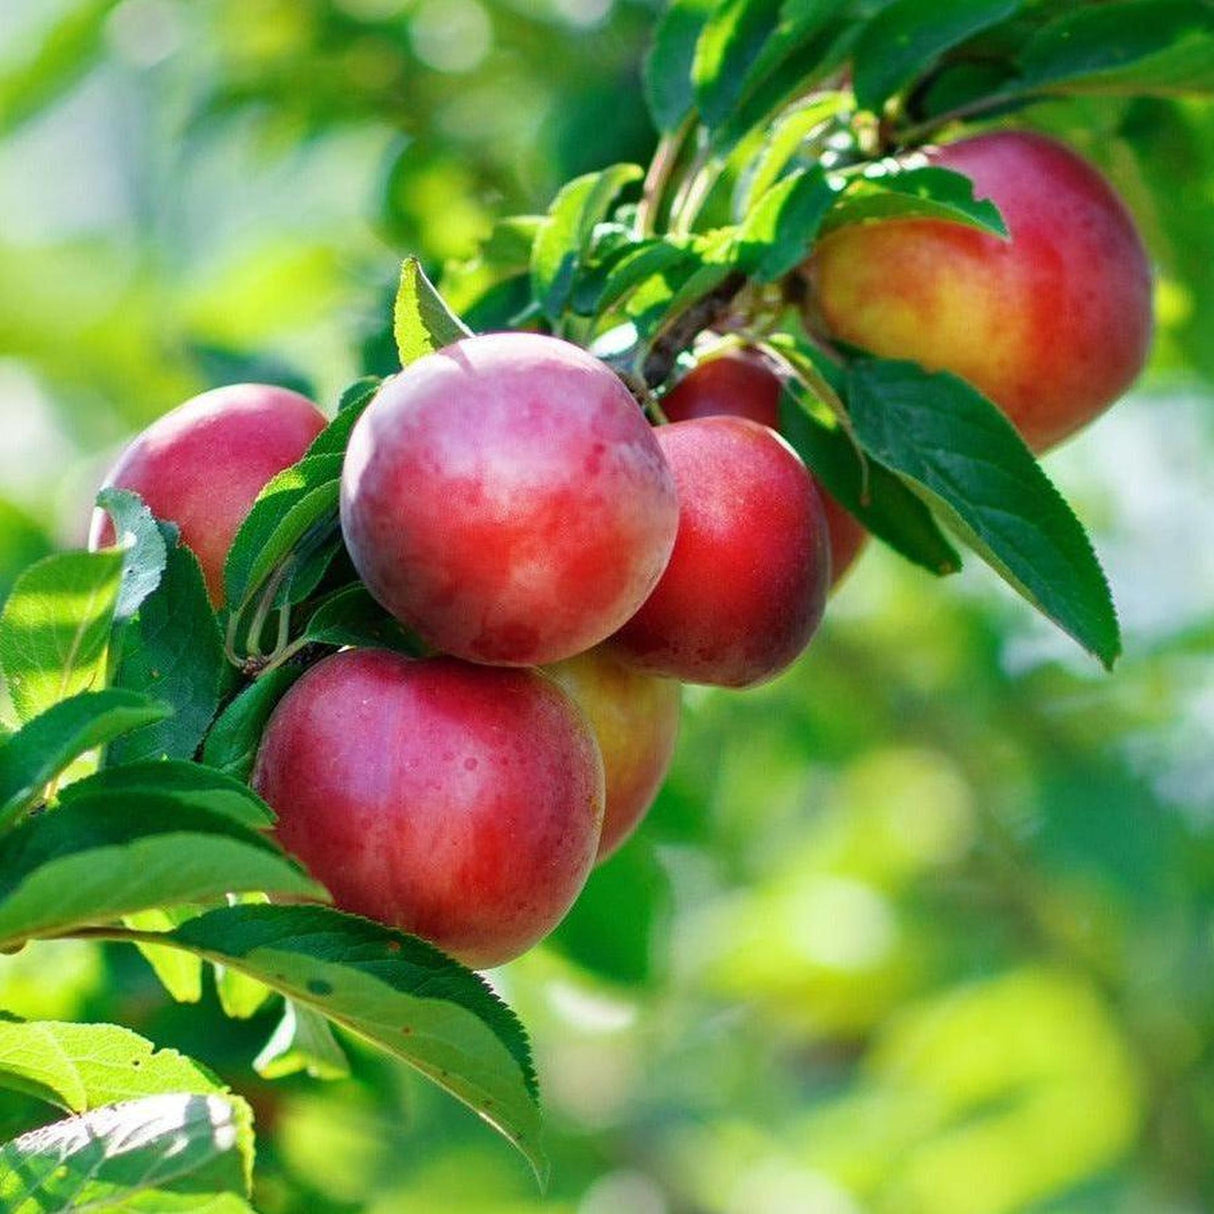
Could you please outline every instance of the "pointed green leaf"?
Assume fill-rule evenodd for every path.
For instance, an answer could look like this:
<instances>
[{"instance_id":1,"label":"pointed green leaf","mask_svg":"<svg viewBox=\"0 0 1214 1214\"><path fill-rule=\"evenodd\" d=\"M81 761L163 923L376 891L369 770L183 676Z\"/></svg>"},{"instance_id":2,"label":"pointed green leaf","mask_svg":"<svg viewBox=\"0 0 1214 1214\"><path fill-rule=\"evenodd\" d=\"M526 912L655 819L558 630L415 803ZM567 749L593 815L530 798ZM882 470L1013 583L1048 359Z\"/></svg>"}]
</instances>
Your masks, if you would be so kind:
<instances>
[{"instance_id":1,"label":"pointed green leaf","mask_svg":"<svg viewBox=\"0 0 1214 1214\"><path fill-rule=\"evenodd\" d=\"M268 839L221 812L213 812L165 794L138 792L120 798L78 795L57 809L25 820L0 839L0 940L6 948L38 936L59 935L85 925L109 922L136 911L222 897L228 891L262 891L301 896L323 897L323 891Z\"/></svg>"},{"instance_id":2,"label":"pointed green leaf","mask_svg":"<svg viewBox=\"0 0 1214 1214\"><path fill-rule=\"evenodd\" d=\"M202 987L203 964L200 958L182 951L147 942L137 942L136 946L168 994L177 1002L196 1003L202 999ZM169 908L153 908L123 916L122 921L125 926L135 931L150 933L166 932L201 912L201 907L188 905Z\"/></svg>"},{"instance_id":3,"label":"pointed green leaf","mask_svg":"<svg viewBox=\"0 0 1214 1214\"><path fill-rule=\"evenodd\" d=\"M854 364L849 376L848 402L855 431L866 450L903 477L1008 583L1109 668L1120 652L1119 627L1106 580L1085 531L1002 412L968 384L949 373L929 374L913 363L863 359Z\"/></svg>"},{"instance_id":4,"label":"pointed green leaf","mask_svg":"<svg viewBox=\"0 0 1214 1214\"><path fill-rule=\"evenodd\" d=\"M402 366L407 366L417 359L471 335L471 331L453 314L425 274L417 257L409 257L404 260L394 307L394 334Z\"/></svg>"},{"instance_id":5,"label":"pointed green leaf","mask_svg":"<svg viewBox=\"0 0 1214 1214\"><path fill-rule=\"evenodd\" d=\"M93 553L75 552L52 555L34 564L19 577L0 615L0 665L20 722L29 721L59 701L83 691L100 689L105 683L104 667L113 615L121 583L123 555L119 549Z\"/></svg>"},{"instance_id":6,"label":"pointed green leaf","mask_svg":"<svg viewBox=\"0 0 1214 1214\"><path fill-rule=\"evenodd\" d=\"M246 1126L247 1112L233 1096L166 1094L113 1104L34 1130L0 1147L0 1206L9 1214L40 1214L68 1210L127 1211L206 1210L208 1214L234 1214L252 1209L240 1197L250 1189Z\"/></svg>"},{"instance_id":7,"label":"pointed green leaf","mask_svg":"<svg viewBox=\"0 0 1214 1214\"><path fill-rule=\"evenodd\" d=\"M84 692L53 705L11 736L0 741L0 830L38 799L46 785L81 755L133 729L164 718L172 710L133 692L112 688L97 692Z\"/></svg>"},{"instance_id":8,"label":"pointed green leaf","mask_svg":"<svg viewBox=\"0 0 1214 1214\"><path fill-rule=\"evenodd\" d=\"M766 42L777 30L782 0L723 0L712 13L697 42L692 72L698 109L709 128L719 125L735 108L743 90L748 70L759 56Z\"/></svg>"},{"instance_id":9,"label":"pointed green leaf","mask_svg":"<svg viewBox=\"0 0 1214 1214\"><path fill-rule=\"evenodd\" d=\"M996 205L988 199L975 199L971 181L963 175L941 167L931 166L871 176L852 180L821 224L823 234L845 225L867 221L926 218L969 226L1005 238L1009 234Z\"/></svg>"},{"instance_id":10,"label":"pointed green leaf","mask_svg":"<svg viewBox=\"0 0 1214 1214\"><path fill-rule=\"evenodd\" d=\"M412 656L421 656L426 649L418 637L405 628L375 600L360 582L333 593L320 605L310 619L303 633L309 641L329 645L386 648Z\"/></svg>"},{"instance_id":11,"label":"pointed green leaf","mask_svg":"<svg viewBox=\"0 0 1214 1214\"><path fill-rule=\"evenodd\" d=\"M761 197L738 231L738 265L759 282L775 282L794 269L807 258L825 216L833 206L837 196L822 169L815 165L795 172L782 179Z\"/></svg>"},{"instance_id":12,"label":"pointed green leaf","mask_svg":"<svg viewBox=\"0 0 1214 1214\"><path fill-rule=\"evenodd\" d=\"M319 906L238 906L214 910L184 924L170 935L174 941L214 962L249 973L303 1006L311 1007L350 1031L401 1057L474 1109L518 1147L542 1176L546 1166L539 1140L539 1114L535 1099L535 1081L527 1040L516 1018L481 979L424 942L373 922Z\"/></svg>"}]
</instances>

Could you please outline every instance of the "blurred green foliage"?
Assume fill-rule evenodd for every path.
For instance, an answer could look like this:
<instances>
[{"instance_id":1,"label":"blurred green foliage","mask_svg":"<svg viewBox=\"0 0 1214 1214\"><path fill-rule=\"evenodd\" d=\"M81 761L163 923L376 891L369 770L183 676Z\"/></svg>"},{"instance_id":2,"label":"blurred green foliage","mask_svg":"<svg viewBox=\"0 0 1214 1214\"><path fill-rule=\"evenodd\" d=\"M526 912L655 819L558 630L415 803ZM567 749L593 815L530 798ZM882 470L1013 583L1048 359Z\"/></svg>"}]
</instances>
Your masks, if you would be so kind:
<instances>
[{"instance_id":1,"label":"blurred green foliage","mask_svg":"<svg viewBox=\"0 0 1214 1214\"><path fill-rule=\"evenodd\" d=\"M225 1020L209 984L201 1005L171 1005L134 951L45 943L0 960L0 1007L27 1016L114 1020L204 1060L249 1097L258 1115L260 1210L600 1214L1087 1214L1193 1214L1214 1207L1214 557L1208 537L1214 491L1214 109L1189 102L1088 100L1039 107L1026 118L1066 137L1110 172L1139 217L1160 269L1157 355L1136 396L1054 458L1049 469L1089 522L1123 614L1127 654L1112 677L1100 674L978 570L938 584L886 552L871 551L835 597L824 633L795 670L769 687L741 695L690 689L677 766L642 834L598 874L556 941L496 977L534 1035L554 1160L552 1192L541 1200L521 1162L451 1100L352 1041L350 1077L259 1081L250 1066L278 1019L272 1004L248 1020ZM540 208L571 174L650 153L653 137L640 100L639 64L657 4L637 0L4 0L0 58L0 586L54 543L78 543L108 452L130 431L203 386L252 377L310 388L331 408L342 383L391 366L388 301L402 253L416 251L432 269L470 255L496 215ZM43 1110L6 1096L0 1107L4 1137L37 1122Z\"/></svg>"}]
</instances>

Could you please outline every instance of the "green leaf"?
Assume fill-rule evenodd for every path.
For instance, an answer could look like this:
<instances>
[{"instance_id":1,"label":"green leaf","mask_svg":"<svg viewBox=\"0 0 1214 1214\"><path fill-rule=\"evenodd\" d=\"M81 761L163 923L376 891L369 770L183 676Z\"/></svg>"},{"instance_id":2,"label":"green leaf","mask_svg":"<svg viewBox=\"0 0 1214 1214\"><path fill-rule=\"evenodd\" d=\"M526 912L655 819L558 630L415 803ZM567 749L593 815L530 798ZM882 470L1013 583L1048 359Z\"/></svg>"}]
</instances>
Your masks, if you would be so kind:
<instances>
[{"instance_id":1,"label":"green leaf","mask_svg":"<svg viewBox=\"0 0 1214 1214\"><path fill-rule=\"evenodd\" d=\"M825 216L835 203L836 194L822 169L815 165L797 171L782 179L763 195L740 227L737 238L739 266L759 282L775 282L807 259Z\"/></svg>"},{"instance_id":2,"label":"green leaf","mask_svg":"<svg viewBox=\"0 0 1214 1214\"><path fill-rule=\"evenodd\" d=\"M273 992L263 983L239 970L217 965L215 969L216 994L225 1015L233 1019L249 1019L258 1012Z\"/></svg>"},{"instance_id":3,"label":"green leaf","mask_svg":"<svg viewBox=\"0 0 1214 1214\"><path fill-rule=\"evenodd\" d=\"M869 531L913 563L940 577L960 570L962 560L942 532L927 506L896 474L870 456L862 463L855 444L840 428L828 426L817 420L806 406L803 386L792 380L781 400L781 431L819 481L848 511L857 517Z\"/></svg>"},{"instance_id":4,"label":"green leaf","mask_svg":"<svg viewBox=\"0 0 1214 1214\"><path fill-rule=\"evenodd\" d=\"M167 548L165 536L151 512L136 492L107 486L97 494L97 505L110 515L119 544L124 550L122 580L114 613L115 624L124 623L133 616L141 604L156 588L159 583L167 562Z\"/></svg>"},{"instance_id":5,"label":"green leaf","mask_svg":"<svg viewBox=\"0 0 1214 1214\"><path fill-rule=\"evenodd\" d=\"M394 307L394 334L402 366L407 366L417 359L471 335L471 331L452 313L425 274L417 257L409 257L404 260Z\"/></svg>"},{"instance_id":6,"label":"green leaf","mask_svg":"<svg viewBox=\"0 0 1214 1214\"><path fill-rule=\"evenodd\" d=\"M898 219L929 218L969 226L1005 238L1008 232L996 205L988 199L975 199L971 180L963 175L937 165L858 178L850 182L822 223L823 234L844 226L860 222Z\"/></svg>"},{"instance_id":7,"label":"green leaf","mask_svg":"<svg viewBox=\"0 0 1214 1214\"><path fill-rule=\"evenodd\" d=\"M748 71L759 55L768 38L777 30L781 7L781 0L722 0L710 17L697 42L692 70L697 105L706 124L711 128L717 126L734 111L742 93Z\"/></svg>"},{"instance_id":8,"label":"green leaf","mask_svg":"<svg viewBox=\"0 0 1214 1214\"><path fill-rule=\"evenodd\" d=\"M303 672L302 666L285 665L266 672L237 695L218 717L205 740L202 756L205 763L240 781L246 781L252 772L262 733L277 703Z\"/></svg>"},{"instance_id":9,"label":"green leaf","mask_svg":"<svg viewBox=\"0 0 1214 1214\"><path fill-rule=\"evenodd\" d=\"M344 451L345 441L354 422L377 392L383 381L379 376L370 375L361 377L348 385L339 398L337 416L313 442L309 448L307 454L321 454L336 450ZM335 437L340 434L341 442L334 443Z\"/></svg>"},{"instance_id":10,"label":"green leaf","mask_svg":"<svg viewBox=\"0 0 1214 1214\"><path fill-rule=\"evenodd\" d=\"M75 552L53 555L34 564L19 577L0 615L0 666L20 722L29 721L59 701L86 690L101 688L105 684L104 668L113 614L121 582L124 555L119 549L93 553Z\"/></svg>"},{"instance_id":11,"label":"green leaf","mask_svg":"<svg viewBox=\"0 0 1214 1214\"><path fill-rule=\"evenodd\" d=\"M1172 95L1190 93L1210 93L1214 88L1214 14L1207 0L1128 0L1066 12L1036 34L1020 52L1021 80L1012 86L1013 91L1046 89L1050 91Z\"/></svg>"},{"instance_id":12,"label":"green leaf","mask_svg":"<svg viewBox=\"0 0 1214 1214\"><path fill-rule=\"evenodd\" d=\"M853 86L859 108L879 113L888 99L932 68L942 54L982 31L1012 16L1021 6L1021 0L895 0L880 11L862 30L853 51Z\"/></svg>"},{"instance_id":13,"label":"green leaf","mask_svg":"<svg viewBox=\"0 0 1214 1214\"><path fill-rule=\"evenodd\" d=\"M639 166L632 164L617 164L598 172L586 174L567 183L558 194L536 236L532 252L531 269L533 295L544 313L554 324L558 322L571 297L576 273L588 254L596 225L603 221L620 191L644 175Z\"/></svg>"},{"instance_id":14,"label":"green leaf","mask_svg":"<svg viewBox=\"0 0 1214 1214\"><path fill-rule=\"evenodd\" d=\"M234 611L244 610L275 570L313 530L319 531L336 523L342 456L336 453L310 455L276 475L264 488L240 527L225 564L225 589L227 601Z\"/></svg>"},{"instance_id":15,"label":"green leaf","mask_svg":"<svg viewBox=\"0 0 1214 1214\"><path fill-rule=\"evenodd\" d=\"M174 941L214 962L249 973L302 1006L311 1007L354 1034L375 1043L408 1062L475 1110L519 1148L542 1177L547 1167L539 1142L539 1115L529 1047L518 1020L481 979L424 942L373 922L320 906L239 906L211 911L184 924L170 935Z\"/></svg>"},{"instance_id":16,"label":"green leaf","mask_svg":"<svg viewBox=\"0 0 1214 1214\"><path fill-rule=\"evenodd\" d=\"M124 633L122 658L113 679L115 685L164 701L174 709L171 716L121 737L108 748L107 762L116 764L157 757L192 758L218 706L220 688L226 669L223 647L198 562L191 551L180 543L169 550L166 567L157 589L141 604L138 614Z\"/></svg>"},{"instance_id":17,"label":"green leaf","mask_svg":"<svg viewBox=\"0 0 1214 1214\"><path fill-rule=\"evenodd\" d=\"M320 605L307 624L303 635L308 641L329 645L386 648L412 656L420 656L426 650L421 640L404 627L376 601L360 582L337 591Z\"/></svg>"},{"instance_id":18,"label":"green leaf","mask_svg":"<svg viewBox=\"0 0 1214 1214\"><path fill-rule=\"evenodd\" d=\"M276 819L272 809L241 780L204 764L179 760L160 760L139 762L106 768L70 786L61 793L61 805L83 798L119 799L141 794L171 797L176 804L195 806L213 813L218 813L255 830L271 827Z\"/></svg>"},{"instance_id":19,"label":"green leaf","mask_svg":"<svg viewBox=\"0 0 1214 1214\"><path fill-rule=\"evenodd\" d=\"M324 892L269 840L223 812L210 811L167 793L135 792L122 797L76 795L55 810L27 819L0 839L0 939L6 948L38 936L58 935L86 925L109 922L140 910L218 898L230 891L263 891L318 898Z\"/></svg>"},{"instance_id":20,"label":"green leaf","mask_svg":"<svg viewBox=\"0 0 1214 1214\"><path fill-rule=\"evenodd\" d=\"M949 373L929 374L913 363L864 359L854 364L849 375L848 401L855 431L866 450L903 477L1007 582L1109 668L1120 652L1119 628L1106 580L1083 528L1001 411L968 384Z\"/></svg>"},{"instance_id":21,"label":"green leaf","mask_svg":"<svg viewBox=\"0 0 1214 1214\"><path fill-rule=\"evenodd\" d=\"M739 213L749 215L758 199L774 186L807 139L815 135L839 113L843 106L843 94L833 93L826 97L803 106L786 115L777 122L765 141L763 148L749 167L742 185Z\"/></svg>"},{"instance_id":22,"label":"green leaf","mask_svg":"<svg viewBox=\"0 0 1214 1214\"><path fill-rule=\"evenodd\" d=\"M235 1097L212 1094L165 1094L112 1104L30 1132L0 1147L0 1206L9 1214L40 1214L64 1210L129 1211L206 1210L208 1214L231 1214L252 1209L238 1196L250 1191L247 1111Z\"/></svg>"},{"instance_id":23,"label":"green leaf","mask_svg":"<svg viewBox=\"0 0 1214 1214\"><path fill-rule=\"evenodd\" d=\"M14 734L0 742L0 830L38 800L46 785L80 756L131 730L163 718L172 710L136 693L117 688L94 692L84 692L53 705Z\"/></svg>"},{"instance_id":24,"label":"green leaf","mask_svg":"<svg viewBox=\"0 0 1214 1214\"><path fill-rule=\"evenodd\" d=\"M673 0L657 26L653 44L644 66L645 97L656 126L665 135L679 127L694 105L694 92L691 75L698 39L717 0Z\"/></svg>"},{"instance_id":25,"label":"green leaf","mask_svg":"<svg viewBox=\"0 0 1214 1214\"><path fill-rule=\"evenodd\" d=\"M285 1004L282 1018L271 1037L253 1062L254 1069L265 1079L275 1079L303 1071L313 1078L328 1080L344 1078L350 1073L348 1059L334 1035L328 1020L308 1006L300 1006L288 998Z\"/></svg>"},{"instance_id":26,"label":"green leaf","mask_svg":"<svg viewBox=\"0 0 1214 1214\"><path fill-rule=\"evenodd\" d=\"M85 1024L51 1021L4 1021L0 1021L0 1086L30 1093L72 1112L81 1112L143 1096L168 1093L228 1095L228 1089L197 1062L171 1049L157 1050L151 1042L124 1027L106 1024ZM251 1155L251 1127L246 1141Z\"/></svg>"}]
</instances>

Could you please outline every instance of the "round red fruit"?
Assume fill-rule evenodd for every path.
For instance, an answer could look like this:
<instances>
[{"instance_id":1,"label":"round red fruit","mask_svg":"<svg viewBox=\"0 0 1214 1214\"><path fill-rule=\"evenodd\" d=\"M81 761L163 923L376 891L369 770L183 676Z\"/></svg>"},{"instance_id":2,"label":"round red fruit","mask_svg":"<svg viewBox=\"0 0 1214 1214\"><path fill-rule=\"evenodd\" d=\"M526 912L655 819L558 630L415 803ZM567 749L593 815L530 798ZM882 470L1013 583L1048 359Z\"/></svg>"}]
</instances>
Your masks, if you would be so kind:
<instances>
[{"instance_id":1,"label":"round red fruit","mask_svg":"<svg viewBox=\"0 0 1214 1214\"><path fill-rule=\"evenodd\" d=\"M618 628L648 596L669 558L679 515L674 480L643 413L609 367L571 343L536 334L508 333L467 338L419 360L385 383L354 429L345 461L341 500L342 529L355 566L375 598L437 650L473 661L507 666L554 662L590 648Z\"/></svg>"},{"instance_id":2,"label":"round red fruit","mask_svg":"<svg viewBox=\"0 0 1214 1214\"><path fill-rule=\"evenodd\" d=\"M688 682L743 687L765 682L787 667L804 650L821 620L829 581L829 552L822 504L806 469L789 445L769 428L745 418L718 416L660 426L656 433L678 484L680 507L679 530L671 560L652 595L616 637L617 652L640 669Z\"/></svg>"},{"instance_id":3,"label":"round red fruit","mask_svg":"<svg viewBox=\"0 0 1214 1214\"><path fill-rule=\"evenodd\" d=\"M526 951L554 928L580 892L596 854L603 815L603 764L582 711L551 681L535 671L485 668L449 658L415 660L380 650L346 650L319 662L294 685L274 711L261 742L252 783L278 816L277 837L331 892L337 905L427 939L468 965L480 968L503 963Z\"/></svg>"}]
</instances>

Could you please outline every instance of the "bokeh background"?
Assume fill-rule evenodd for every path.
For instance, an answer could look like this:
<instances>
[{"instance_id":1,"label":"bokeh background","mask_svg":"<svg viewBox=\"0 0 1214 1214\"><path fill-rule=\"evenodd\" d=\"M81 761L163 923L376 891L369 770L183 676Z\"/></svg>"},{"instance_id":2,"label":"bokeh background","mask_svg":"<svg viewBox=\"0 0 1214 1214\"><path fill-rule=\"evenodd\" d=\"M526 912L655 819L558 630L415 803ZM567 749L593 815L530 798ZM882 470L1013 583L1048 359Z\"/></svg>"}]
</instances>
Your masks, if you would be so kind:
<instances>
[{"instance_id":1,"label":"bokeh background","mask_svg":"<svg viewBox=\"0 0 1214 1214\"><path fill-rule=\"evenodd\" d=\"M0 1007L31 1017L113 1019L205 1060L256 1103L260 1146L257 1209L275 1212L550 1214L1197 1214L1214 1208L1214 276L1214 110L1192 102L1098 99L1039 107L1020 119L1064 135L1108 170L1138 216L1159 267L1157 354L1136 392L1047 465L1092 530L1124 622L1126 656L1108 677L977 565L939 584L886 551L869 551L834 598L824 630L798 667L769 687L738 695L690 689L676 768L642 835L598 874L555 942L493 976L534 1035L555 1173L542 1199L521 1160L462 1108L395 1064L347 1039L349 1078L260 1080L250 1066L278 1018L272 1007L245 1021L223 1019L210 991L199 1006L172 1005L133 950L46 943L0 961ZM0 0L0 595L23 563L83 537L92 493L119 444L152 418L204 387L240 379L275 380L308 390L327 406L357 373L390 370L389 301L401 254L417 251L437 278L445 263L471 256L494 215L542 207L569 175L651 151L638 68L660 0ZM2 1136L46 1119L46 1109L0 1097Z\"/></svg>"}]
</instances>

